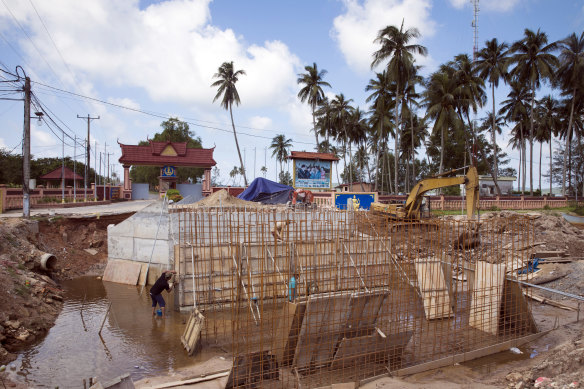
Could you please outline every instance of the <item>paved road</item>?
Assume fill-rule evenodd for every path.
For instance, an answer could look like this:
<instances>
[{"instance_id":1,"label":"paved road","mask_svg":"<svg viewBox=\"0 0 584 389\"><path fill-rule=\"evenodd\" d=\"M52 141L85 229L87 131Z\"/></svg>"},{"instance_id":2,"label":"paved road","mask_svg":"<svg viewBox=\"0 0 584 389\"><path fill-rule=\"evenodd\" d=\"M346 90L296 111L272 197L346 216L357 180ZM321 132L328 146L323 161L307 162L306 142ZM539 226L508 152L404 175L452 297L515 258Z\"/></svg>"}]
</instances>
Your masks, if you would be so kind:
<instances>
[{"instance_id":1,"label":"paved road","mask_svg":"<svg viewBox=\"0 0 584 389\"><path fill-rule=\"evenodd\" d=\"M136 200L134 201L127 201L101 205L91 205L79 207L65 208L53 208L31 209L31 216L47 216L60 215L73 217L80 216L92 216L97 214L106 215L120 214L130 212L136 212L151 204L159 200ZM7 217L22 217L22 210L13 210L0 214L0 218Z\"/></svg>"}]
</instances>

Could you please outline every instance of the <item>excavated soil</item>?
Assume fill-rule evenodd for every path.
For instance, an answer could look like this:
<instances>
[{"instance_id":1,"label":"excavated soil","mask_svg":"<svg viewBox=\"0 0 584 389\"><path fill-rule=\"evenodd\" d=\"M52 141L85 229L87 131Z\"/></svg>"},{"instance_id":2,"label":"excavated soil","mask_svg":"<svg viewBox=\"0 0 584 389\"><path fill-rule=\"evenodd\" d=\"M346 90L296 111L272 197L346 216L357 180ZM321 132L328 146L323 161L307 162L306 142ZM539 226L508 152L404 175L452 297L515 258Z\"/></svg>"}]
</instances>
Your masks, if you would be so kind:
<instances>
[{"instance_id":1,"label":"excavated soil","mask_svg":"<svg viewBox=\"0 0 584 389\"><path fill-rule=\"evenodd\" d=\"M132 214L124 214L97 218L64 218L60 217L36 220L29 220L8 218L0 219L0 284L3 290L0 296L0 365L12 361L20 350L40 340L52 326L63 305L63 294L58 281L90 274L101 275L107 259L107 225L119 223ZM52 253L56 258L53 269L46 271L41 268L40 259L44 253Z\"/></svg>"}]
</instances>

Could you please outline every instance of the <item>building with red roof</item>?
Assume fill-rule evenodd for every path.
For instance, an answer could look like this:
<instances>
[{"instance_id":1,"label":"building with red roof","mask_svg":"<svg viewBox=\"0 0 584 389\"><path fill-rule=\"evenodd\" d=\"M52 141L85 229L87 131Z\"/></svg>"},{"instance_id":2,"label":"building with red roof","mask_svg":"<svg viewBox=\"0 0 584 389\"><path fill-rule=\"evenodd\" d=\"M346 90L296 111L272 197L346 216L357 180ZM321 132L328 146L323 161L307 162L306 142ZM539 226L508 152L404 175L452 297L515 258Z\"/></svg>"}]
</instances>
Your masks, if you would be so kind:
<instances>
[{"instance_id":1,"label":"building with red roof","mask_svg":"<svg viewBox=\"0 0 584 389\"><path fill-rule=\"evenodd\" d=\"M204 168L203 186L202 190L204 195L211 193L211 168L217 164L213 157L214 148L207 149L199 148L187 148L187 142L158 142L150 140L148 145L128 145L117 142L121 146L122 155L119 160L124 169L124 186L123 197L128 199L131 198L131 181L129 175L129 170L132 165L141 166L160 166L161 170L159 181L159 190L164 193L166 190L176 188L176 167L189 167Z\"/></svg>"},{"instance_id":2,"label":"building with red roof","mask_svg":"<svg viewBox=\"0 0 584 389\"><path fill-rule=\"evenodd\" d=\"M77 187L83 184L83 177L67 167L60 167L39 177L38 180L46 182L46 188L57 187L61 187L63 180L64 175L64 180L65 186L74 186L75 183Z\"/></svg>"}]
</instances>

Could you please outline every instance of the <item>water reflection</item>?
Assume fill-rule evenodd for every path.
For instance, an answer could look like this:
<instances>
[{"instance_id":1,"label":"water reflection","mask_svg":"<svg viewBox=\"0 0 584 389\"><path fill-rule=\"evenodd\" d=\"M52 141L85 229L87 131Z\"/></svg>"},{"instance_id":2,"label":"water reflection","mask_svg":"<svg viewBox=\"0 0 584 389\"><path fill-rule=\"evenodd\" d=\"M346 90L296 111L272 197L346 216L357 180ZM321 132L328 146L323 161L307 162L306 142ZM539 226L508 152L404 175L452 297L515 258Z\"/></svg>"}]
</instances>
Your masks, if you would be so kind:
<instances>
[{"instance_id":1,"label":"water reflection","mask_svg":"<svg viewBox=\"0 0 584 389\"><path fill-rule=\"evenodd\" d=\"M164 318L152 317L147 287L140 297L140 287L103 282L92 277L83 277L74 280L63 282L65 292L63 310L57 319L55 325L40 343L19 355L16 362L19 379L34 387L60 388L81 387L83 379L96 376L102 380L108 380L125 373L131 373L133 380L168 372L193 363L193 359L188 357L180 342L187 316L174 311L173 296L165 294L168 316ZM98 332L110 300L112 307L99 337Z\"/></svg>"}]
</instances>

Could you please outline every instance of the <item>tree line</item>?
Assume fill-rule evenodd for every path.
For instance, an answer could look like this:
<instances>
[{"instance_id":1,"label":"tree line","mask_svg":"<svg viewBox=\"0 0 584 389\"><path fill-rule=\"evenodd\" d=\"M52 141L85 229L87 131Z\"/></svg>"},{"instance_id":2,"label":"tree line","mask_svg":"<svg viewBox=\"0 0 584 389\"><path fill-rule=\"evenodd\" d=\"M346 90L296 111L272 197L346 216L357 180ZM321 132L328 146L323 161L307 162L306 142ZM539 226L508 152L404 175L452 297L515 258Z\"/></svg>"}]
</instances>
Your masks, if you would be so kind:
<instances>
[{"instance_id":1,"label":"tree line","mask_svg":"<svg viewBox=\"0 0 584 389\"><path fill-rule=\"evenodd\" d=\"M472 164L477 166L480 174L490 174L500 195L497 177L518 174L521 191L525 193L528 176L530 194L534 194L534 146L539 142L539 193L542 175L549 178L551 193L552 182L561 183L563 195L584 191L582 142L584 109L584 34L573 33L560 41L550 42L545 32L526 29L522 38L512 43L500 42L495 38L487 40L474 59L466 54L459 54L425 78L420 75L421 66L416 63L416 56L427 56L427 47L412 42L421 36L416 28L404 29L403 22L401 26L387 26L379 31L374 41L378 48L372 55L371 69L379 69L365 87L368 106L364 109L352 105L353 100L338 92L331 100L325 96L325 88L333 88L325 79L327 71L319 68L316 63L305 67L305 73L298 74L298 98L310 106L317 152L331 152L343 160L343 168L338 181L345 183L366 180L374 184L374 190L391 193L406 192L421 178ZM229 112L241 166L239 172L247 183L231 107L241 103L235 84L246 71L234 69L233 62L224 62L214 76L217 80L210 86L218 88L214 101L221 99L221 106ZM511 147L520 151L519 172L507 167L509 159L497 142L505 127L510 133ZM271 141L272 156L281 162L285 161L293 142L281 133ZM495 102L495 91L502 83L510 86L507 98L500 102ZM542 151L544 142L548 144L550 156L549 168L542 174ZM559 98L550 94L537 98L537 92L546 83ZM490 109L484 118L473 120L479 109ZM489 91L492 105L486 108ZM426 155L419 155L423 145ZM281 170L281 179L286 177Z\"/></svg>"}]
</instances>

